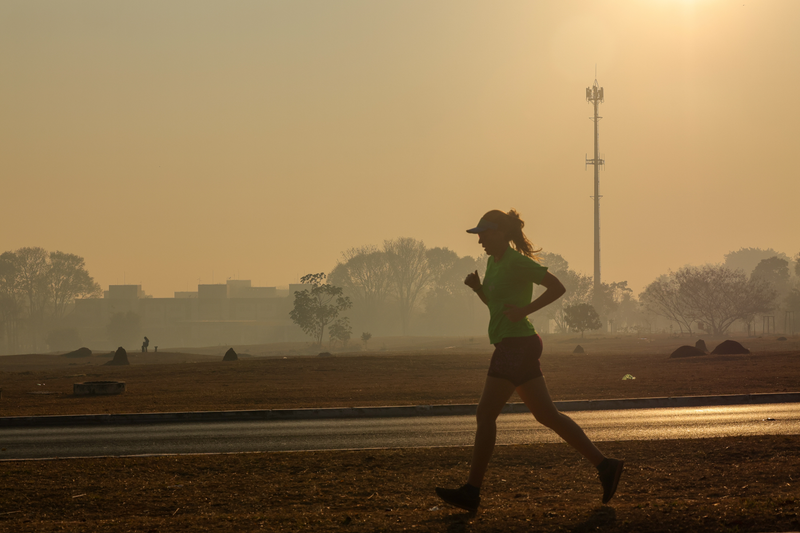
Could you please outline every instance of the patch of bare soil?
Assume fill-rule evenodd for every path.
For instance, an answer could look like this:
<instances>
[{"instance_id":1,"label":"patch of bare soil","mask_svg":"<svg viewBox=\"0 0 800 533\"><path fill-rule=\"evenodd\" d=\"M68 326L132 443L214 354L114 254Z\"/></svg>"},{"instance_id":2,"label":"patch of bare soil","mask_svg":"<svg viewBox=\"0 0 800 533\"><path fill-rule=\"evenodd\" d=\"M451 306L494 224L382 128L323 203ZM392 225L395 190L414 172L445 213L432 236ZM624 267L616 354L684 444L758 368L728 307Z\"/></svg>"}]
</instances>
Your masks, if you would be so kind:
<instances>
[{"instance_id":1,"label":"patch of bare soil","mask_svg":"<svg viewBox=\"0 0 800 533\"><path fill-rule=\"evenodd\" d=\"M2 463L3 482L0 486L0 530L19 532L63 531L74 532L227 531L432 531L469 532L563 531L580 532L786 531L800 529L800 437L777 436L694 440L602 443L606 454L626 459L626 469L616 496L607 507L600 504L601 491L594 469L565 444L502 446L496 450L482 495L482 508L475 516L447 506L436 498L433 487L460 485L466 476L470 454L469 448L381 450L53 460Z\"/></svg>"},{"instance_id":2,"label":"patch of bare soil","mask_svg":"<svg viewBox=\"0 0 800 533\"><path fill-rule=\"evenodd\" d=\"M27 355L0 357L0 416L302 408L478 403L491 353L491 345L466 342L458 346L433 346L430 340L421 348L373 353L338 353L331 357L301 356L253 357L231 362L221 361L225 348L217 348L219 355L174 353L129 353L130 366L103 366L109 356L74 359L53 355ZM542 365L553 399L560 400L675 396L797 391L800 380L800 348L795 337L787 344L768 339L741 340L754 353L739 355L708 355L670 360L669 354L685 340L666 337L657 339L617 338L586 339L546 336ZM73 383L88 381L124 381L128 391L122 395L89 397L72 395ZM581 342L588 354L571 354L576 342ZM637 379L622 380L628 373Z\"/></svg>"},{"instance_id":3,"label":"patch of bare soil","mask_svg":"<svg viewBox=\"0 0 800 533\"><path fill-rule=\"evenodd\" d=\"M783 531L800 529L798 475L800 436L769 436L694 440L601 443L604 453L628 461L619 491L609 507L600 505L600 488L593 468L564 443L497 447L484 490L482 510L474 516L446 506L434 496L434 486L456 486L465 480L471 453L470 448L445 448L19 461L3 461L0 488L0 531L146 532L157 531L439 531L460 532L555 531ZM360 354L335 354L333 358L303 357L249 358L223 364L221 354L131 354L131 367L101 367L105 359L70 360L54 355L0 357L0 416L59 414L455 403L477 403L490 356L489 346L439 346L431 342L423 348ZM578 339L547 337L543 366L554 399L639 397L795 391L800 380L800 347L762 338L743 342L753 354L669 359L669 353L685 341L678 339ZM129 391L119 396L86 398L71 395L73 382L122 379ZM578 341L586 348L587 355L570 355ZM636 380L621 380L628 373Z\"/></svg>"}]
</instances>

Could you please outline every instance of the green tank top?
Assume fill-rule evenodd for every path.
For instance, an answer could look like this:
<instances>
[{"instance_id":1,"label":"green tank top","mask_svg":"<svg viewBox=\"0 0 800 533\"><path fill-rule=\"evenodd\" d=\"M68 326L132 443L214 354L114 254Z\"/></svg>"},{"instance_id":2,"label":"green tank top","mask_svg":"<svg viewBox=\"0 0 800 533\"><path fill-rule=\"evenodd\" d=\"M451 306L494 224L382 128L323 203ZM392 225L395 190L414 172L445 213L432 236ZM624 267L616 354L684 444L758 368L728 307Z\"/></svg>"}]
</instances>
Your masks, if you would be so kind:
<instances>
[{"instance_id":1,"label":"green tank top","mask_svg":"<svg viewBox=\"0 0 800 533\"><path fill-rule=\"evenodd\" d=\"M512 304L522 308L532 301L533 283L540 285L548 269L510 247L503 254L502 261L495 262L493 257L489 258L482 286L486 297L490 313L488 332L491 344L495 344L508 337L522 337L535 335L536 331L527 317L517 322L511 322L504 314L506 304Z\"/></svg>"}]
</instances>

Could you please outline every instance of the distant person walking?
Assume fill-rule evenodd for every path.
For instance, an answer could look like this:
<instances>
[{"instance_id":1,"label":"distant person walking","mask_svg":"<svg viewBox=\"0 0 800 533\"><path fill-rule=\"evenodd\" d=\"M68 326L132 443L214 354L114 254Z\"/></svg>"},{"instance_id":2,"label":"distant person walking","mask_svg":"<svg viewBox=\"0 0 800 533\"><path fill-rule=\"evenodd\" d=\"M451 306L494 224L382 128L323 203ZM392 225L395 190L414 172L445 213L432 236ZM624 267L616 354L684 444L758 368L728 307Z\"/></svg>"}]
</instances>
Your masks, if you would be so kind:
<instances>
[{"instance_id":1,"label":"distant person walking","mask_svg":"<svg viewBox=\"0 0 800 533\"><path fill-rule=\"evenodd\" d=\"M496 419L515 390L538 422L550 428L597 467L603 490L602 502L607 503L615 493L623 468L623 461L605 457L572 419L557 410L550 397L539 362L542 351L542 341L527 316L555 301L565 293L565 289L557 278L534 260L536 251L523 232L524 223L513 208L507 213L497 210L490 211L483 216L476 227L466 231L479 236L479 242L490 257L482 284L477 271L468 275L464 281L490 309L489 338L495 347L477 412L477 426L471 467L467 483L458 489L436 488L437 495L448 504L473 512L479 508L481 486L496 442ZM546 291L532 302L533 283L546 287Z\"/></svg>"},{"instance_id":2,"label":"distant person walking","mask_svg":"<svg viewBox=\"0 0 800 533\"><path fill-rule=\"evenodd\" d=\"M148 351L149 343L150 342L148 338L145 335L142 345L142 351L143 353Z\"/></svg>"}]
</instances>

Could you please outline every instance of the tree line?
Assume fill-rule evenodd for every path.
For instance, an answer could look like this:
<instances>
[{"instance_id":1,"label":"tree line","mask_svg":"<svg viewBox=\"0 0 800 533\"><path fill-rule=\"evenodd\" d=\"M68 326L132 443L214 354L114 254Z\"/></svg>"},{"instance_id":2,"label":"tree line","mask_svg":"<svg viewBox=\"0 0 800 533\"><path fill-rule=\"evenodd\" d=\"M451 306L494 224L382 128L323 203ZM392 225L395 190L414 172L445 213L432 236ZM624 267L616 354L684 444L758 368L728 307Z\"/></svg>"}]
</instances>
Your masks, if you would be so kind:
<instances>
[{"instance_id":1,"label":"tree line","mask_svg":"<svg viewBox=\"0 0 800 533\"><path fill-rule=\"evenodd\" d=\"M573 270L566 259L557 253L542 252L537 257L567 288L565 296L529 318L540 331L562 333L591 331L604 327L617 332L651 332L676 327L679 333L705 332L717 336L725 334L737 320L754 328L756 316L795 310L800 316L800 254L796 257L794 278L790 274L790 258L771 249L744 248L726 255L724 264L685 267L661 276L647 286L637 297L625 281L602 283L596 293L592 277ZM326 287L337 287L348 301L349 317L338 318L330 330L331 341L348 341L352 333L352 324L363 331L383 335L465 335L484 331L487 311L463 283L466 274L475 270L484 273L487 257L460 257L448 248L427 248L423 242L412 238L385 240L381 247L369 245L349 249L342 254L334 269L328 274ZM316 328L314 335L320 343L323 334Z\"/></svg>"},{"instance_id":2,"label":"tree line","mask_svg":"<svg viewBox=\"0 0 800 533\"><path fill-rule=\"evenodd\" d=\"M560 332L594 330L604 325L613 331L652 331L665 322L690 335L700 330L716 336L725 334L738 320L754 331L758 317L775 316L774 326L800 331L800 252L793 259L772 249L744 248L726 254L724 263L699 267L687 266L656 278L637 297L624 281L603 283L595 294L592 278L571 269L567 260L557 253L540 253L538 258L568 289L564 297L530 317L538 330ZM423 242L409 237L384 241L382 246L366 245L344 251L330 274L312 274L301 280L311 287L300 299L308 308L328 306L311 319L296 305L291 318L316 324L305 330L320 344L327 329L332 341L346 343L356 327L365 343L373 335L473 335L484 331L489 312L462 282L469 271L485 272L487 257L460 256L447 248L427 248ZM37 351L48 345L52 350L73 349L75 330L64 327L74 299L103 296L100 287L86 271L84 259L71 253L28 247L0 254L0 347L4 344L6 353ZM108 325L109 335L127 324L115 324L126 317L113 317Z\"/></svg>"},{"instance_id":3,"label":"tree line","mask_svg":"<svg viewBox=\"0 0 800 533\"><path fill-rule=\"evenodd\" d=\"M789 258L772 250L750 248L728 253L724 264L695 267L688 266L662 276L647 286L639 297L647 310L676 324L681 332L692 333L699 330L716 336L724 335L737 320L746 324L748 333L756 328L756 317L773 316L772 326L777 330L776 315L783 320L782 329L790 331L800 328L800 253L795 257L793 277Z\"/></svg>"},{"instance_id":4,"label":"tree line","mask_svg":"<svg viewBox=\"0 0 800 533\"><path fill-rule=\"evenodd\" d=\"M291 314L293 320L319 343L325 326L329 322L331 341L348 341L352 333L352 324L366 333L384 335L472 335L485 331L488 311L463 282L467 273L477 270L482 274L485 270L488 257L460 256L448 248L428 248L422 241L411 238L385 240L382 246L368 245L349 249L343 253L323 285L324 273L309 275L302 279L313 287L295 294L295 307ZM549 331L551 319L557 332L581 331L600 328L598 315L618 317L626 324L635 322L638 305L626 281L602 284L599 294L594 294L592 278L574 271L560 254L542 252L537 259L560 279L567 289L567 295L530 318L540 330ZM333 303L326 306L316 305L323 290L332 299L334 288L342 291L336 295L346 298L350 316L339 318L320 318L336 316L346 308L340 306L335 312Z\"/></svg>"},{"instance_id":5,"label":"tree line","mask_svg":"<svg viewBox=\"0 0 800 533\"><path fill-rule=\"evenodd\" d=\"M467 272L485 269L485 258L461 257L447 248L427 248L422 241L411 238L385 240L382 247L369 245L346 250L328 276L328 282L342 288L353 304L352 319L361 329L375 334L390 335L394 334L407 335L413 331L417 334L464 334L474 332L473 323L477 322L474 315L481 312L470 297L473 293L462 283Z\"/></svg>"},{"instance_id":6,"label":"tree line","mask_svg":"<svg viewBox=\"0 0 800 533\"><path fill-rule=\"evenodd\" d=\"M4 252L0 256L0 332L8 353L18 353L22 350L37 351L49 344L57 344L59 335L67 334L61 327L71 305L76 298L97 297L102 295L101 288L86 271L84 259L76 255L59 251L50 252L38 247L25 247L17 250Z\"/></svg>"}]
</instances>

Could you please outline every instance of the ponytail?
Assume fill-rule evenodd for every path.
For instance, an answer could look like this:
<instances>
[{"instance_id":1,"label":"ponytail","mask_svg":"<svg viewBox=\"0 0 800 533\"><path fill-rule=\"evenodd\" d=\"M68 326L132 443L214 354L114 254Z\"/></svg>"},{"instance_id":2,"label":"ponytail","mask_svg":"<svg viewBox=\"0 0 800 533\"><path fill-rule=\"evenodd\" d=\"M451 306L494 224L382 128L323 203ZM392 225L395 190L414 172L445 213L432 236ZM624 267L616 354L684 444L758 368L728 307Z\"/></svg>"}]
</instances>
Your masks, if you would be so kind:
<instances>
[{"instance_id":1,"label":"ponytail","mask_svg":"<svg viewBox=\"0 0 800 533\"><path fill-rule=\"evenodd\" d=\"M537 259L537 254L542 249L534 249L533 245L523 232L525 223L520 217L518 212L514 209L510 209L506 214L507 227L506 234L516 250L520 253L532 259Z\"/></svg>"},{"instance_id":2,"label":"ponytail","mask_svg":"<svg viewBox=\"0 0 800 533\"><path fill-rule=\"evenodd\" d=\"M481 223L485 221L494 224L502 232L504 236L518 252L534 260L538 260L537 254L542 249L536 249L523 232L524 223L521 219L519 213L514 209L510 209L507 213L500 210L493 210L486 213L481 219ZM470 232L477 232L474 230L467 230Z\"/></svg>"}]
</instances>

